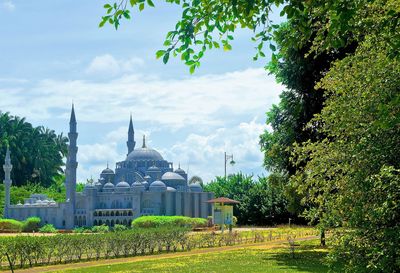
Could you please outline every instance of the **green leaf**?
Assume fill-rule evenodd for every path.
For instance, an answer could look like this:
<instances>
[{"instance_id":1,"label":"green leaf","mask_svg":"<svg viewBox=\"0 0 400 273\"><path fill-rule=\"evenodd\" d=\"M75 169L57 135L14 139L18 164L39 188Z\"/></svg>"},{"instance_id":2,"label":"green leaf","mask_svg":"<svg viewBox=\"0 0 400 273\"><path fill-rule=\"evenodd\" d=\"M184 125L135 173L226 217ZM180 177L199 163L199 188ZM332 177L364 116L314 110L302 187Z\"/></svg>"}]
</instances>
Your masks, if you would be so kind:
<instances>
[{"instance_id":1,"label":"green leaf","mask_svg":"<svg viewBox=\"0 0 400 273\"><path fill-rule=\"evenodd\" d=\"M156 58L158 59L165 54L166 51L164 50L158 50L156 53Z\"/></svg>"},{"instance_id":2,"label":"green leaf","mask_svg":"<svg viewBox=\"0 0 400 273\"><path fill-rule=\"evenodd\" d=\"M192 74L196 71L195 70L196 67L194 63L193 65L191 65L189 70L191 75Z\"/></svg>"},{"instance_id":3,"label":"green leaf","mask_svg":"<svg viewBox=\"0 0 400 273\"><path fill-rule=\"evenodd\" d=\"M169 59L169 52L165 53L165 54L163 58L163 62L165 65L168 61Z\"/></svg>"},{"instance_id":4,"label":"green leaf","mask_svg":"<svg viewBox=\"0 0 400 273\"><path fill-rule=\"evenodd\" d=\"M130 19L131 18L129 14L129 11L125 11L124 13L123 11L123 15L126 19Z\"/></svg>"},{"instance_id":5,"label":"green leaf","mask_svg":"<svg viewBox=\"0 0 400 273\"><path fill-rule=\"evenodd\" d=\"M103 7L106 9L112 8L113 7L109 4L105 4Z\"/></svg>"},{"instance_id":6,"label":"green leaf","mask_svg":"<svg viewBox=\"0 0 400 273\"><path fill-rule=\"evenodd\" d=\"M275 45L271 44L269 46L272 51L276 51L276 49Z\"/></svg>"},{"instance_id":7,"label":"green leaf","mask_svg":"<svg viewBox=\"0 0 400 273\"><path fill-rule=\"evenodd\" d=\"M99 28L103 27L105 24L107 20L102 20L99 24Z\"/></svg>"},{"instance_id":8,"label":"green leaf","mask_svg":"<svg viewBox=\"0 0 400 273\"><path fill-rule=\"evenodd\" d=\"M153 2L151 1L153 0L147 0L148 5L152 7L154 7L155 6Z\"/></svg>"},{"instance_id":9,"label":"green leaf","mask_svg":"<svg viewBox=\"0 0 400 273\"><path fill-rule=\"evenodd\" d=\"M142 11L143 10L145 6L144 3L141 3L139 6L139 11Z\"/></svg>"},{"instance_id":10,"label":"green leaf","mask_svg":"<svg viewBox=\"0 0 400 273\"><path fill-rule=\"evenodd\" d=\"M225 51L229 51L232 50L232 46L230 44L226 43L226 45L225 43L223 47Z\"/></svg>"}]
</instances>

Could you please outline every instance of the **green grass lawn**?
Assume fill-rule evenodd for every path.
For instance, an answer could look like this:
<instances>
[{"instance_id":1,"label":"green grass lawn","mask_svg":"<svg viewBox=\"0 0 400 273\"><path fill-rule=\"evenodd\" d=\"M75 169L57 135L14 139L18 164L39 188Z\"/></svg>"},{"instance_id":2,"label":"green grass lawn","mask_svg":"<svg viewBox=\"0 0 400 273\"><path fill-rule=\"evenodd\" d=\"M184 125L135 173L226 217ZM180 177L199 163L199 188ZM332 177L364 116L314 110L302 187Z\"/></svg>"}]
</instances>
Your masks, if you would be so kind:
<instances>
[{"instance_id":1,"label":"green grass lawn","mask_svg":"<svg viewBox=\"0 0 400 273\"><path fill-rule=\"evenodd\" d=\"M153 260L149 257L149 261L140 261L128 263L100 266L63 271L56 272L80 272L84 273L117 272L123 273L134 272L172 272L176 273L183 272L205 272L209 273L214 272L242 272L283 273L306 272L315 273L328 272L328 267L323 264L323 259L327 254L327 250L318 247L318 241L311 241L307 242L302 242L300 247L295 251L295 259L292 258L287 247L271 249L256 249L252 248L214 253L199 254L191 256L170 258Z\"/></svg>"}]
</instances>

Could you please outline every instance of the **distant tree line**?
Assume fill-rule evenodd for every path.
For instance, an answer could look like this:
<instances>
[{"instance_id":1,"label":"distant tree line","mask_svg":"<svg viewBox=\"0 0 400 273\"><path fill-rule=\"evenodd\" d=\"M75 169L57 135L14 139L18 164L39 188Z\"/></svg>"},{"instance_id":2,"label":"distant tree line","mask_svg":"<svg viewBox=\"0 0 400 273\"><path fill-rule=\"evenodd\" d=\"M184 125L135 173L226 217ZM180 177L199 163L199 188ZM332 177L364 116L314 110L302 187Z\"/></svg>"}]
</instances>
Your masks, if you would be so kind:
<instances>
[{"instance_id":1,"label":"distant tree line","mask_svg":"<svg viewBox=\"0 0 400 273\"><path fill-rule=\"evenodd\" d=\"M34 184L39 184L45 187L49 187L53 182L54 177L63 173L62 166L64 165L63 160L67 153L67 148L68 138L49 129L42 126L34 127L23 118L11 115L8 112L4 113L0 111L0 162L4 162L5 153L8 145L11 151L11 159L13 166L12 176L13 184L17 186L26 185L29 183ZM0 171L0 181L3 181L4 177L3 171Z\"/></svg>"},{"instance_id":2,"label":"distant tree line","mask_svg":"<svg viewBox=\"0 0 400 273\"><path fill-rule=\"evenodd\" d=\"M274 174L267 177L259 177L256 179L251 175L247 175L240 173L227 176L227 178L219 177L209 183L204 185L204 190L214 192L216 197L227 197L238 201L241 203L234 206L234 215L237 217L239 225L273 225L277 224L288 223L290 217L295 222L299 224L305 223L304 219L297 216L289 211L288 193L285 189L286 181L284 177Z\"/></svg>"}]
</instances>

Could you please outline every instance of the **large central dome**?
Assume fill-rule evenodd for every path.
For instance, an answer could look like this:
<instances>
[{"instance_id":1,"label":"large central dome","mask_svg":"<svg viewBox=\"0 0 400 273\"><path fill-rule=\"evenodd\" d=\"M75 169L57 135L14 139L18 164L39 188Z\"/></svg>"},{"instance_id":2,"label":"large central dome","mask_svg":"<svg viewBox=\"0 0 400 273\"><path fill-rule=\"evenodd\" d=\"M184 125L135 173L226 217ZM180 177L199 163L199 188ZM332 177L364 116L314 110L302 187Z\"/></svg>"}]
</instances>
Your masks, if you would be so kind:
<instances>
[{"instance_id":1,"label":"large central dome","mask_svg":"<svg viewBox=\"0 0 400 273\"><path fill-rule=\"evenodd\" d=\"M164 160L160 153L153 149L147 147L143 147L134 150L127 156L127 160L130 161L157 161Z\"/></svg>"}]
</instances>

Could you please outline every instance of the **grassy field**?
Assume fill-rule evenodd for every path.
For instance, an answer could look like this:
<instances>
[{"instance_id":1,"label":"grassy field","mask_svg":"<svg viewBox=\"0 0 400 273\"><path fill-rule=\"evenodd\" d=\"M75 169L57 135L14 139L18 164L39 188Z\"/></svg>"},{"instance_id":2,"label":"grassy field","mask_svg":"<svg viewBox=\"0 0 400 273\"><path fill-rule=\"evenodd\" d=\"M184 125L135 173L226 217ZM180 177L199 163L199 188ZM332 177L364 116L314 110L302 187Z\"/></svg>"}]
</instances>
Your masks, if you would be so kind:
<instances>
[{"instance_id":1,"label":"grassy field","mask_svg":"<svg viewBox=\"0 0 400 273\"><path fill-rule=\"evenodd\" d=\"M149 256L149 260L118 264L114 264L56 272L78 273L83 272L87 273L116 272L125 273L132 272L174 272L178 273L182 272L227 272L282 273L289 273L302 272L317 273L328 272L328 267L323 264L323 260L327 253L326 249L318 247L318 240L312 240L314 241L302 242L295 252L295 258L291 257L289 249L287 245L282 245L269 248L257 247L223 252L199 254L190 256L177 257L153 260Z\"/></svg>"}]
</instances>

